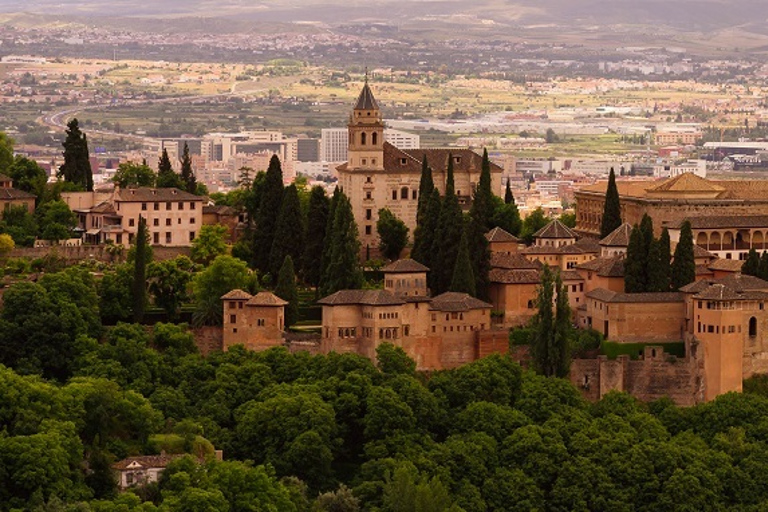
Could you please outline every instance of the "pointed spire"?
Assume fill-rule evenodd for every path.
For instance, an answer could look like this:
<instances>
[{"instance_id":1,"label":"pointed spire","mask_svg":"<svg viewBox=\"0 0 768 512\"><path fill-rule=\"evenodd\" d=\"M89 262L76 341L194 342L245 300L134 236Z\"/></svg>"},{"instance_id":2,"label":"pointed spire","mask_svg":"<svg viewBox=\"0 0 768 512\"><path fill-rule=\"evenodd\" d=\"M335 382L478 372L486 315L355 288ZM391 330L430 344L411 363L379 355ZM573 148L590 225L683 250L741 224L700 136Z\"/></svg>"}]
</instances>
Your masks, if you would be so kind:
<instances>
[{"instance_id":1,"label":"pointed spire","mask_svg":"<svg viewBox=\"0 0 768 512\"><path fill-rule=\"evenodd\" d=\"M374 97L369 85L368 80L368 70L366 66L365 79L363 88L358 98L357 102L355 106L355 110L378 110L379 107Z\"/></svg>"}]
</instances>

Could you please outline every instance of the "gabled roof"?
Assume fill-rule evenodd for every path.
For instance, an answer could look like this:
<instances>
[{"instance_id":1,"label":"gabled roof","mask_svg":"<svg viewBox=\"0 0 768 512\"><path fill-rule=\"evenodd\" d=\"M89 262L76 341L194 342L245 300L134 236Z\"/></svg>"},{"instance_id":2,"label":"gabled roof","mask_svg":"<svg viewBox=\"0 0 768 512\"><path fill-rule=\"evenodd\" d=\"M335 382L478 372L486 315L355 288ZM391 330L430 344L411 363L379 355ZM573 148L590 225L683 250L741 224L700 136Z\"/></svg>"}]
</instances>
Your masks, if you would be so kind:
<instances>
[{"instance_id":1,"label":"gabled roof","mask_svg":"<svg viewBox=\"0 0 768 512\"><path fill-rule=\"evenodd\" d=\"M537 260L530 260L521 254L509 254L491 253L491 268L508 269L539 269L543 267L543 264Z\"/></svg>"},{"instance_id":2,"label":"gabled roof","mask_svg":"<svg viewBox=\"0 0 768 512\"><path fill-rule=\"evenodd\" d=\"M491 243L498 242L506 242L519 243L520 239L509 233L503 229L499 227L495 227L485 234L485 238Z\"/></svg>"},{"instance_id":3,"label":"gabled roof","mask_svg":"<svg viewBox=\"0 0 768 512\"><path fill-rule=\"evenodd\" d=\"M397 260L382 268L382 272L387 273L419 273L428 272L429 268L413 259L407 258Z\"/></svg>"},{"instance_id":4,"label":"gabled roof","mask_svg":"<svg viewBox=\"0 0 768 512\"><path fill-rule=\"evenodd\" d=\"M319 300L318 304L331 306L352 305L376 305L380 306L397 305L405 304L405 301L386 290L341 290L333 294Z\"/></svg>"},{"instance_id":5,"label":"gabled roof","mask_svg":"<svg viewBox=\"0 0 768 512\"><path fill-rule=\"evenodd\" d=\"M536 232L533 236L535 238L560 239L574 238L578 237L576 233L568 227L563 224L559 219L554 219L548 224Z\"/></svg>"},{"instance_id":6,"label":"gabled roof","mask_svg":"<svg viewBox=\"0 0 768 512\"><path fill-rule=\"evenodd\" d=\"M284 300L272 293L267 291L261 291L251 298L246 304L246 306L280 306L280 307L288 305L288 302Z\"/></svg>"},{"instance_id":7,"label":"gabled roof","mask_svg":"<svg viewBox=\"0 0 768 512\"><path fill-rule=\"evenodd\" d=\"M598 258L579 265L575 268L582 270L596 272L599 277L624 277L625 255L618 255L618 256Z\"/></svg>"},{"instance_id":8,"label":"gabled roof","mask_svg":"<svg viewBox=\"0 0 768 512\"><path fill-rule=\"evenodd\" d=\"M560 247L561 251L560 252L564 254L570 254L599 253L601 249L599 242L596 238L585 237L576 241L572 244Z\"/></svg>"},{"instance_id":9,"label":"gabled roof","mask_svg":"<svg viewBox=\"0 0 768 512\"><path fill-rule=\"evenodd\" d=\"M449 312L455 312L466 311L474 309L491 309L492 305L475 298L465 293L450 292L446 292L430 300L430 310Z\"/></svg>"},{"instance_id":10,"label":"gabled roof","mask_svg":"<svg viewBox=\"0 0 768 512\"><path fill-rule=\"evenodd\" d=\"M222 300L248 300L252 298L252 295L240 289L234 289L229 292L220 298Z\"/></svg>"},{"instance_id":11,"label":"gabled roof","mask_svg":"<svg viewBox=\"0 0 768 512\"><path fill-rule=\"evenodd\" d=\"M714 259L718 257L702 247L698 245L694 244L693 247L694 258L707 258Z\"/></svg>"},{"instance_id":12,"label":"gabled roof","mask_svg":"<svg viewBox=\"0 0 768 512\"><path fill-rule=\"evenodd\" d=\"M164 468L172 461L185 455L183 454L174 454L172 455L149 455L128 457L111 465L112 468L118 470L123 470L137 468L142 468L146 469L151 468Z\"/></svg>"},{"instance_id":13,"label":"gabled roof","mask_svg":"<svg viewBox=\"0 0 768 512\"><path fill-rule=\"evenodd\" d=\"M633 228L630 224L625 222L598 242L602 246L627 247L629 244L630 235Z\"/></svg>"},{"instance_id":14,"label":"gabled roof","mask_svg":"<svg viewBox=\"0 0 768 512\"><path fill-rule=\"evenodd\" d=\"M115 199L119 201L128 202L179 201L203 201L202 197L174 188L159 188L139 187L135 188L121 189L115 193Z\"/></svg>"},{"instance_id":15,"label":"gabled roof","mask_svg":"<svg viewBox=\"0 0 768 512\"><path fill-rule=\"evenodd\" d=\"M690 173L684 173L647 188L647 192L651 194L658 193L711 193L718 194L724 192L725 188L689 172Z\"/></svg>"},{"instance_id":16,"label":"gabled roof","mask_svg":"<svg viewBox=\"0 0 768 512\"><path fill-rule=\"evenodd\" d=\"M716 270L731 272L740 272L743 266L744 262L740 260L729 259L721 258L717 258L709 263L709 267L712 271Z\"/></svg>"},{"instance_id":17,"label":"gabled roof","mask_svg":"<svg viewBox=\"0 0 768 512\"><path fill-rule=\"evenodd\" d=\"M365 83L361 91L355 106L353 110L378 110L379 107L374 97L372 92L366 79Z\"/></svg>"},{"instance_id":18,"label":"gabled roof","mask_svg":"<svg viewBox=\"0 0 768 512\"><path fill-rule=\"evenodd\" d=\"M0 201L5 200L29 199L33 199L37 196L28 192L13 188L0 188Z\"/></svg>"},{"instance_id":19,"label":"gabled roof","mask_svg":"<svg viewBox=\"0 0 768 512\"><path fill-rule=\"evenodd\" d=\"M586 297L604 302L617 303L669 303L684 302L684 297L682 293L674 292L660 292L638 293L620 293L601 288L597 288L585 294Z\"/></svg>"}]
</instances>

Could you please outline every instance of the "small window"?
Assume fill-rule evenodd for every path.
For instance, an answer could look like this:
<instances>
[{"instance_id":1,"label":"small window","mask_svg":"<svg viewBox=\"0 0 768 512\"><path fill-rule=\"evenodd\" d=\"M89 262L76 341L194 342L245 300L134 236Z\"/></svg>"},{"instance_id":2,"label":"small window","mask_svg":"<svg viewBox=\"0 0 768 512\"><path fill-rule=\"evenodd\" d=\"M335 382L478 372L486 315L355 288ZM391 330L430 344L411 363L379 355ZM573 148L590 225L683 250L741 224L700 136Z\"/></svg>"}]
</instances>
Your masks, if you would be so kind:
<instances>
[{"instance_id":1,"label":"small window","mask_svg":"<svg viewBox=\"0 0 768 512\"><path fill-rule=\"evenodd\" d=\"M141 209L142 211L146 211L147 209L147 203L141 203Z\"/></svg>"},{"instance_id":2,"label":"small window","mask_svg":"<svg viewBox=\"0 0 768 512\"><path fill-rule=\"evenodd\" d=\"M166 232L165 237L165 243L168 244L172 243L172 233L170 232Z\"/></svg>"},{"instance_id":3,"label":"small window","mask_svg":"<svg viewBox=\"0 0 768 512\"><path fill-rule=\"evenodd\" d=\"M170 202L166 202L166 210L168 211L172 209L172 203Z\"/></svg>"},{"instance_id":4,"label":"small window","mask_svg":"<svg viewBox=\"0 0 768 512\"><path fill-rule=\"evenodd\" d=\"M182 224L182 219L180 218L177 219L177 224L180 224L178 225Z\"/></svg>"},{"instance_id":5,"label":"small window","mask_svg":"<svg viewBox=\"0 0 768 512\"><path fill-rule=\"evenodd\" d=\"M154 233L153 234L153 243L155 244L159 244L159 234L160 233L156 232Z\"/></svg>"},{"instance_id":6,"label":"small window","mask_svg":"<svg viewBox=\"0 0 768 512\"><path fill-rule=\"evenodd\" d=\"M236 323L236 315L232 314L231 316L230 314L230 323Z\"/></svg>"},{"instance_id":7,"label":"small window","mask_svg":"<svg viewBox=\"0 0 768 512\"><path fill-rule=\"evenodd\" d=\"M159 203L157 202L156 201L153 205L153 210L158 211L159 209Z\"/></svg>"},{"instance_id":8,"label":"small window","mask_svg":"<svg viewBox=\"0 0 768 512\"><path fill-rule=\"evenodd\" d=\"M190 224L194 224L196 223L196 219L197 218L193 217L191 218L190 219Z\"/></svg>"},{"instance_id":9,"label":"small window","mask_svg":"<svg viewBox=\"0 0 768 512\"><path fill-rule=\"evenodd\" d=\"M409 196L409 192L408 187L402 187L400 193L400 198L404 200L407 200Z\"/></svg>"},{"instance_id":10,"label":"small window","mask_svg":"<svg viewBox=\"0 0 768 512\"><path fill-rule=\"evenodd\" d=\"M178 210L184 210L184 204L183 202L179 202L178 205Z\"/></svg>"},{"instance_id":11,"label":"small window","mask_svg":"<svg viewBox=\"0 0 768 512\"><path fill-rule=\"evenodd\" d=\"M154 219L153 220L153 225L155 226L159 226L159 220L160 219L156 218Z\"/></svg>"},{"instance_id":12,"label":"small window","mask_svg":"<svg viewBox=\"0 0 768 512\"><path fill-rule=\"evenodd\" d=\"M372 210L370 209L366 209L366 220L371 220L372 218Z\"/></svg>"},{"instance_id":13,"label":"small window","mask_svg":"<svg viewBox=\"0 0 768 512\"><path fill-rule=\"evenodd\" d=\"M397 200L397 190L393 190L392 193L392 198L393 200Z\"/></svg>"},{"instance_id":14,"label":"small window","mask_svg":"<svg viewBox=\"0 0 768 512\"><path fill-rule=\"evenodd\" d=\"M371 135L371 144L375 146L378 142L378 134L377 132L373 132Z\"/></svg>"},{"instance_id":15,"label":"small window","mask_svg":"<svg viewBox=\"0 0 768 512\"><path fill-rule=\"evenodd\" d=\"M196 203L194 202L190 202L190 210L195 210L196 208Z\"/></svg>"},{"instance_id":16,"label":"small window","mask_svg":"<svg viewBox=\"0 0 768 512\"><path fill-rule=\"evenodd\" d=\"M231 309L235 309L236 307L236 301L230 301L229 304L229 308Z\"/></svg>"},{"instance_id":17,"label":"small window","mask_svg":"<svg viewBox=\"0 0 768 512\"><path fill-rule=\"evenodd\" d=\"M365 158L364 157L361 161L361 165L366 166L367 164L367 159Z\"/></svg>"},{"instance_id":18,"label":"small window","mask_svg":"<svg viewBox=\"0 0 768 512\"><path fill-rule=\"evenodd\" d=\"M130 227L134 227L135 225L135 219L131 218L130 220L129 218L129 225Z\"/></svg>"},{"instance_id":19,"label":"small window","mask_svg":"<svg viewBox=\"0 0 768 512\"><path fill-rule=\"evenodd\" d=\"M372 193L369 191L367 191L366 194L366 199L370 200L371 198L372 200Z\"/></svg>"},{"instance_id":20,"label":"small window","mask_svg":"<svg viewBox=\"0 0 768 512\"><path fill-rule=\"evenodd\" d=\"M407 158L401 158L400 161L400 165L404 166L407 165Z\"/></svg>"},{"instance_id":21,"label":"small window","mask_svg":"<svg viewBox=\"0 0 768 512\"><path fill-rule=\"evenodd\" d=\"M190 231L189 236L189 241L191 242L195 240L196 232L194 231Z\"/></svg>"},{"instance_id":22,"label":"small window","mask_svg":"<svg viewBox=\"0 0 768 512\"><path fill-rule=\"evenodd\" d=\"M166 220L166 226L171 226L172 224L172 219L168 218Z\"/></svg>"},{"instance_id":23,"label":"small window","mask_svg":"<svg viewBox=\"0 0 768 512\"><path fill-rule=\"evenodd\" d=\"M417 199L417 190L413 189L412 192L412 199L415 200Z\"/></svg>"},{"instance_id":24,"label":"small window","mask_svg":"<svg viewBox=\"0 0 768 512\"><path fill-rule=\"evenodd\" d=\"M367 235L371 235L372 233L372 226L370 225L366 225L365 228L365 234Z\"/></svg>"}]
</instances>

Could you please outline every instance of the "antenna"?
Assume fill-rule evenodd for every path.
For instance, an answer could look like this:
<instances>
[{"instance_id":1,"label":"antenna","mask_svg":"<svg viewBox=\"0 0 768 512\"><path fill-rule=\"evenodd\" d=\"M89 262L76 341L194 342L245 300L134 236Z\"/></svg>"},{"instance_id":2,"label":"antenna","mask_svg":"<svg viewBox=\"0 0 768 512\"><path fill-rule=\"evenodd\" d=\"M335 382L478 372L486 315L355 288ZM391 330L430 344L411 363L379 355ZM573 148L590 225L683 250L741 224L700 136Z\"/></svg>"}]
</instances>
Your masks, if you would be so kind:
<instances>
[{"instance_id":1,"label":"antenna","mask_svg":"<svg viewBox=\"0 0 768 512\"><path fill-rule=\"evenodd\" d=\"M369 74L368 71L368 67L366 64L365 69L365 82L367 85L368 81Z\"/></svg>"}]
</instances>

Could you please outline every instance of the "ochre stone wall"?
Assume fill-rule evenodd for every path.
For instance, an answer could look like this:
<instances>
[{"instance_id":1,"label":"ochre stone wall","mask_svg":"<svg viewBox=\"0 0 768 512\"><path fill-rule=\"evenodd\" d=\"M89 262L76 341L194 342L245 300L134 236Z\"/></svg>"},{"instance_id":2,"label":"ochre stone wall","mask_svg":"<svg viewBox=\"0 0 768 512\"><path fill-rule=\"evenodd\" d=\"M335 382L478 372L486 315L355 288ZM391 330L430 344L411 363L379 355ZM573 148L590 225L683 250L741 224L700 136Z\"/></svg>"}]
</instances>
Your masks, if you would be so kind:
<instances>
[{"instance_id":1,"label":"ochre stone wall","mask_svg":"<svg viewBox=\"0 0 768 512\"><path fill-rule=\"evenodd\" d=\"M8 257L17 258L26 258L33 259L42 258L50 254L63 258L68 262L77 262L92 259L104 262L110 262L115 261L115 258L107 252L107 245L82 245L80 246L62 246L40 247L31 248L27 247L17 247L10 253ZM153 261L160 261L173 259L181 255L190 256L191 252L190 247L171 247L153 246ZM122 258L117 259L121 261L124 260L128 250L127 247L123 253Z\"/></svg>"},{"instance_id":2,"label":"ochre stone wall","mask_svg":"<svg viewBox=\"0 0 768 512\"><path fill-rule=\"evenodd\" d=\"M223 334L221 326L203 326L205 327L193 328L191 331L194 337L195 344L202 355L205 356L209 355L212 351L222 350L223 346Z\"/></svg>"}]
</instances>

